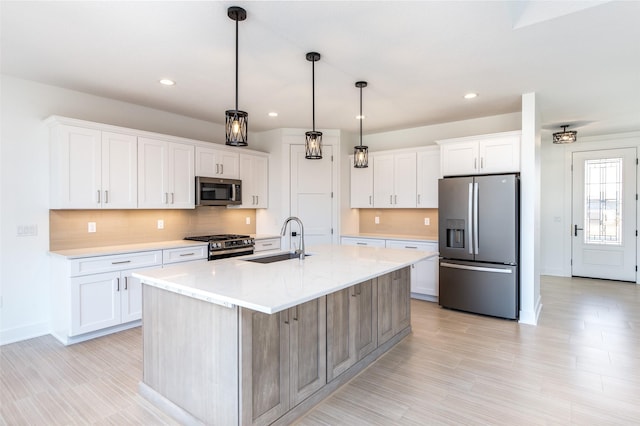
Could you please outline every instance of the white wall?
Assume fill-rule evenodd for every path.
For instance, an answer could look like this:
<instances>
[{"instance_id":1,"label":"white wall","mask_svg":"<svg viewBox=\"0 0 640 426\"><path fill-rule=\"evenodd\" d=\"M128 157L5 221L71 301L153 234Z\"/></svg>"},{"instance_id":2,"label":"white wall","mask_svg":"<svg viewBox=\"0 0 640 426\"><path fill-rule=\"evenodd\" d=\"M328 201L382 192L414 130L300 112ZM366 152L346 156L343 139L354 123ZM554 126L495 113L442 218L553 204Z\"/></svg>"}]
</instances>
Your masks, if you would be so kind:
<instances>
[{"instance_id":1,"label":"white wall","mask_svg":"<svg viewBox=\"0 0 640 426\"><path fill-rule=\"evenodd\" d=\"M513 113L447 123L366 135L363 136L363 144L369 146L370 152L393 149L418 147L426 145L432 145L437 140L501 132L521 130L522 122L521 113Z\"/></svg>"},{"instance_id":2,"label":"white wall","mask_svg":"<svg viewBox=\"0 0 640 426\"><path fill-rule=\"evenodd\" d=\"M50 115L58 115L201 140L224 143L224 126L144 107L1 75L0 80L1 101L0 192L1 207L0 226L0 294L2 301L0 312L0 344L49 333L50 291L48 248L49 244L49 168L48 129L42 121ZM37 236L17 237L17 228L21 225L37 225Z\"/></svg>"}]
</instances>

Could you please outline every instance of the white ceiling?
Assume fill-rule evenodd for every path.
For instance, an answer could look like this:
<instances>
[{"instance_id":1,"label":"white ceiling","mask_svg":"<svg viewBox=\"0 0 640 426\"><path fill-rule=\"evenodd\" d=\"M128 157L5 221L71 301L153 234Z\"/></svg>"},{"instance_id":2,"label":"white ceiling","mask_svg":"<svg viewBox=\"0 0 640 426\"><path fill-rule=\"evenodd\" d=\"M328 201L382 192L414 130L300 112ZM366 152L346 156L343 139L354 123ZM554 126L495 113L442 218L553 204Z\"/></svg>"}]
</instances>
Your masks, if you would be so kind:
<instances>
[{"instance_id":1,"label":"white ceiling","mask_svg":"<svg viewBox=\"0 0 640 426\"><path fill-rule=\"evenodd\" d=\"M238 5L247 9L247 20L239 23L239 108L248 112L251 132L283 127L311 128L311 63L304 58L308 51L319 51L323 57L316 65L316 127L358 130L359 91L354 84L358 79L370 82L363 92L364 134L520 111L522 93L537 92L543 128L556 130L562 124L573 124L581 136L640 130L640 1L584 2L447 1L409 2L389 1L307 2L297 1L91 2L1 2L1 69L2 73L223 124L225 110L235 107L235 22L227 17L227 6ZM157 80L167 77L178 82L174 87L162 87ZM465 92L478 92L480 97L470 101L462 99ZM278 118L267 117L269 111L278 111Z\"/></svg>"}]
</instances>

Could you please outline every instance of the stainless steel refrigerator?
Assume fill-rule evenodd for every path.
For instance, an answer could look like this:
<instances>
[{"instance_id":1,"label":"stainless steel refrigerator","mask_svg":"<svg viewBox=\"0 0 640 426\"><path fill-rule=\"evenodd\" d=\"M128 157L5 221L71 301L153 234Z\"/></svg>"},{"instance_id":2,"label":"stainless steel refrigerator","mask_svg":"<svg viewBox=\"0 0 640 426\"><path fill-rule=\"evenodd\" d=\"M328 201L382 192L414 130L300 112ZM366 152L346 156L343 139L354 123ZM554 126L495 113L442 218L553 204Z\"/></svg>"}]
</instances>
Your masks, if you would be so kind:
<instances>
[{"instance_id":1,"label":"stainless steel refrigerator","mask_svg":"<svg viewBox=\"0 0 640 426\"><path fill-rule=\"evenodd\" d=\"M439 304L443 307L504 318L517 319L519 310L519 175L515 174L443 178L439 180L439 250L440 254L439 275Z\"/></svg>"}]
</instances>

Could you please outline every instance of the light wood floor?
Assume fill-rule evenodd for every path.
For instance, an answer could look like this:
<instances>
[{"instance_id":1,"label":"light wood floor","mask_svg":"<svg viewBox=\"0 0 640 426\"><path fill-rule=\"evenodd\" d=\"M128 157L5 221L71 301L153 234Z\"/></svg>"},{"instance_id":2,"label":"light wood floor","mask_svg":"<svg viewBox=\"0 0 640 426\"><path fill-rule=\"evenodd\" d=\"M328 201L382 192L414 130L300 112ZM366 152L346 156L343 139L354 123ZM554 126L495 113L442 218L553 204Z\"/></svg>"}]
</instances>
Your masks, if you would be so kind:
<instances>
[{"instance_id":1,"label":"light wood floor","mask_svg":"<svg viewBox=\"0 0 640 426\"><path fill-rule=\"evenodd\" d=\"M300 420L299 425L539 424L617 424L640 424L640 286L609 281L542 277L543 310L538 327L442 309L433 303L412 301L412 334L374 364ZM110 424L175 424L137 394L137 384L141 377L141 332L139 328L65 348L49 335L0 347L0 425Z\"/></svg>"}]
</instances>

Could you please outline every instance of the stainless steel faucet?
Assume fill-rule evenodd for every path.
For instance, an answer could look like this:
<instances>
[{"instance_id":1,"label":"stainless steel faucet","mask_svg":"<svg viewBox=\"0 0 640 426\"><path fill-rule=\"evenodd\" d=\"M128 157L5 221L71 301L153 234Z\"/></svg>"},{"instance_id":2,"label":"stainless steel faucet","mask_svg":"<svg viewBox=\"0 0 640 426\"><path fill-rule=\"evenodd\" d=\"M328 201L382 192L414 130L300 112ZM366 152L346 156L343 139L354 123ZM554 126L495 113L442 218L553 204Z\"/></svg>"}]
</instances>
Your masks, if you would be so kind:
<instances>
[{"instance_id":1,"label":"stainless steel faucet","mask_svg":"<svg viewBox=\"0 0 640 426\"><path fill-rule=\"evenodd\" d=\"M287 218L284 223L281 230L281 235L285 237L286 228L287 224L291 221L297 222L300 228L300 248L295 250L295 254L299 254L299 259L304 260L305 256L304 232L303 222L297 217L292 217Z\"/></svg>"}]
</instances>

